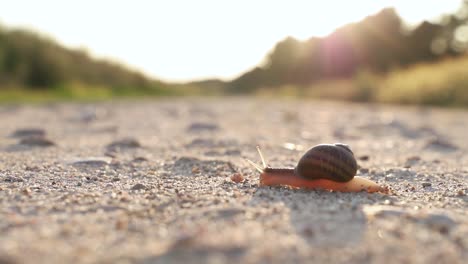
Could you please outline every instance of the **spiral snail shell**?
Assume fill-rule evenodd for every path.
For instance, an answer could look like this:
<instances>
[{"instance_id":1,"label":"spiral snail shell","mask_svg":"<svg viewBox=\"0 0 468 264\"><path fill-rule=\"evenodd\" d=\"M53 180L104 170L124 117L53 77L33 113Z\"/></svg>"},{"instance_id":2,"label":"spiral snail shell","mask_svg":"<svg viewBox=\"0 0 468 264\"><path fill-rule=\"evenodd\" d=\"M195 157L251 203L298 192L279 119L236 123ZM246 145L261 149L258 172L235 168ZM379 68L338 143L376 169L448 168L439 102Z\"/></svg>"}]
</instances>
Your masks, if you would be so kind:
<instances>
[{"instance_id":1,"label":"spiral snail shell","mask_svg":"<svg viewBox=\"0 0 468 264\"><path fill-rule=\"evenodd\" d=\"M307 179L327 179L339 182L346 182L352 179L356 175L358 167L353 153L347 145L338 143L336 144L324 144L318 145L308 150L300 159L295 169L295 173L300 176Z\"/></svg>"},{"instance_id":2,"label":"spiral snail shell","mask_svg":"<svg viewBox=\"0 0 468 264\"><path fill-rule=\"evenodd\" d=\"M260 185L267 186L272 186L285 185L299 188L322 189L345 192L357 192L361 191L374 192L384 191L387 190L374 182L356 175L358 167L355 157L348 145L338 143L333 144L321 144L313 147L306 152L301 158L295 168L274 168L267 166L259 147L256 147L260 155L263 165L263 167L249 160L246 160L260 172Z\"/></svg>"}]
</instances>

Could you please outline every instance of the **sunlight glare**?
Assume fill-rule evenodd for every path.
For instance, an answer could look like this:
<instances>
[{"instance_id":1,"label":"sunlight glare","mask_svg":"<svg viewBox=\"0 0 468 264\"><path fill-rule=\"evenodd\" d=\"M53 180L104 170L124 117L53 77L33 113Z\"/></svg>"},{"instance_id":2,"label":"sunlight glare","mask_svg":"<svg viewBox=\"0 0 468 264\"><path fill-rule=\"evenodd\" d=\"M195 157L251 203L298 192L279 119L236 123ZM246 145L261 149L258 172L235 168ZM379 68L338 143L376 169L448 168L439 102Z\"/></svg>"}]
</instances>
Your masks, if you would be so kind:
<instances>
[{"instance_id":1,"label":"sunlight glare","mask_svg":"<svg viewBox=\"0 0 468 264\"><path fill-rule=\"evenodd\" d=\"M301 0L283 1L250 1L246 0L230 1L209 0L189 1L178 0L168 1L152 1L148 0L132 1L98 1L86 0L71 3L59 0L28 1L24 0L7 1L0 0L1 11L0 22L10 25L30 27L45 33L71 47L87 47L94 56L112 58L144 71L153 76L167 80L185 80L215 77L232 78L259 64L271 50L277 42L289 36L302 40L315 36L325 36L338 27L351 22L356 22L368 15L376 13L384 7L393 5L409 23L416 23L422 19L435 17L441 13L454 11L460 5L460 0L424 0L425 7L421 7L421 2L399 0L327 1L317 2Z\"/></svg>"}]
</instances>

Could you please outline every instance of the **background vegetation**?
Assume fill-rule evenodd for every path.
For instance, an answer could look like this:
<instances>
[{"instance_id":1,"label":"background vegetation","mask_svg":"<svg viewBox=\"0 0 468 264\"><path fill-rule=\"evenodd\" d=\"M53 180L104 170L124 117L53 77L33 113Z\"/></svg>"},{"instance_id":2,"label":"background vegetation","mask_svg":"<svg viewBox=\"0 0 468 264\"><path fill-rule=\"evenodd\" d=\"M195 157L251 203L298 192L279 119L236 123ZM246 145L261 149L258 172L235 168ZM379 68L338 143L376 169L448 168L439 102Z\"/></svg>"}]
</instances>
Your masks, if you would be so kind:
<instances>
[{"instance_id":1,"label":"background vegetation","mask_svg":"<svg viewBox=\"0 0 468 264\"><path fill-rule=\"evenodd\" d=\"M394 103L468 106L468 57L465 52L468 45L468 4L465 4L457 13L445 16L436 23L425 22L412 29L407 28L394 9L386 9L359 22L343 26L324 38L313 38L302 42L292 38L288 38L278 43L261 64L230 81L208 80L179 84L171 84L148 78L141 73L127 68L117 63L93 58L85 51L64 48L52 40L30 31L0 28L0 101L58 99L100 99L118 96L244 94L296 96L359 101L370 101Z\"/></svg>"},{"instance_id":2,"label":"background vegetation","mask_svg":"<svg viewBox=\"0 0 468 264\"><path fill-rule=\"evenodd\" d=\"M101 99L112 96L135 95L148 95L175 94L177 91L161 81L151 80L139 72L131 70L115 62L91 58L85 50L75 50L64 48L52 40L30 31L24 30L10 30L0 27L0 101L21 100L39 100L53 98Z\"/></svg>"}]
</instances>

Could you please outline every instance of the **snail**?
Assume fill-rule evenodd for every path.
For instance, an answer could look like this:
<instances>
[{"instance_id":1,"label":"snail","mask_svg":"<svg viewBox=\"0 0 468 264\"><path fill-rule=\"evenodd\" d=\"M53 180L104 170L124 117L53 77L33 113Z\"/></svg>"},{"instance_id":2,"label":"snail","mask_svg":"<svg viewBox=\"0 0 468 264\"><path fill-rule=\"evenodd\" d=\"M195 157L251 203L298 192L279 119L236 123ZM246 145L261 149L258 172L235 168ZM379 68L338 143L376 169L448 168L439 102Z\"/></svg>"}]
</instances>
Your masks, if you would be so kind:
<instances>
[{"instance_id":1,"label":"snail","mask_svg":"<svg viewBox=\"0 0 468 264\"><path fill-rule=\"evenodd\" d=\"M373 192L386 192L387 189L372 181L356 175L358 167L355 157L348 145L338 143L333 144L321 144L313 147L306 152L301 158L295 168L274 168L267 166L265 160L259 147L257 145L257 150L260 156L263 166L257 164L249 160L245 160L260 172L260 186L277 186L284 185L298 188L319 189L344 192L358 192L362 191Z\"/></svg>"}]
</instances>

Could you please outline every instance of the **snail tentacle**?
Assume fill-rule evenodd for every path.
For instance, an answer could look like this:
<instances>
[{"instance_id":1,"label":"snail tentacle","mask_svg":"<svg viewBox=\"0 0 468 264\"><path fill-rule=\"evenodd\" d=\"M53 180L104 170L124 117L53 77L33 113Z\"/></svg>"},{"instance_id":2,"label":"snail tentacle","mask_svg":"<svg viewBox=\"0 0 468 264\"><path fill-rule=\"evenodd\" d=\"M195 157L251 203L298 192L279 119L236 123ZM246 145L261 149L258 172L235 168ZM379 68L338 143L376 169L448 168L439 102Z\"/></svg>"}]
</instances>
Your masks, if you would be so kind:
<instances>
[{"instance_id":1,"label":"snail tentacle","mask_svg":"<svg viewBox=\"0 0 468 264\"><path fill-rule=\"evenodd\" d=\"M257 144L256 148L259 155L261 159L261 161L263 165L263 168L261 165L257 164L254 162L248 159L244 158L244 160L254 167L255 169L261 173L263 173L264 169L267 168L267 165L263 155L259 146Z\"/></svg>"},{"instance_id":2,"label":"snail tentacle","mask_svg":"<svg viewBox=\"0 0 468 264\"><path fill-rule=\"evenodd\" d=\"M263 168L259 165L248 159L244 159L246 158L243 159L255 168L255 169L261 173L263 172Z\"/></svg>"},{"instance_id":3,"label":"snail tentacle","mask_svg":"<svg viewBox=\"0 0 468 264\"><path fill-rule=\"evenodd\" d=\"M264 168L268 167L267 166L266 162L265 161L264 157L261 151L259 145L258 147L258 144L256 148L259 154Z\"/></svg>"}]
</instances>

